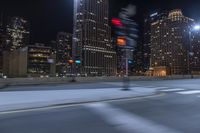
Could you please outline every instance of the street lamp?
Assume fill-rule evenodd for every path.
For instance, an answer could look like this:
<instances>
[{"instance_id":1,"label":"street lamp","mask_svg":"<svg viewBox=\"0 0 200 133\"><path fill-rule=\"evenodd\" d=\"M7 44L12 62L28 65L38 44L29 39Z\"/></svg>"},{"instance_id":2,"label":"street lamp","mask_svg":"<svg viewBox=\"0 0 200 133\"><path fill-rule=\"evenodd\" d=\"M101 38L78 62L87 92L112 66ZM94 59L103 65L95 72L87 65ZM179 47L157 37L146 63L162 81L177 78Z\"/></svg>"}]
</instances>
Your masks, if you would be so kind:
<instances>
[{"instance_id":1,"label":"street lamp","mask_svg":"<svg viewBox=\"0 0 200 133\"><path fill-rule=\"evenodd\" d=\"M200 29L200 25L195 25L193 28L194 30L199 31Z\"/></svg>"}]
</instances>

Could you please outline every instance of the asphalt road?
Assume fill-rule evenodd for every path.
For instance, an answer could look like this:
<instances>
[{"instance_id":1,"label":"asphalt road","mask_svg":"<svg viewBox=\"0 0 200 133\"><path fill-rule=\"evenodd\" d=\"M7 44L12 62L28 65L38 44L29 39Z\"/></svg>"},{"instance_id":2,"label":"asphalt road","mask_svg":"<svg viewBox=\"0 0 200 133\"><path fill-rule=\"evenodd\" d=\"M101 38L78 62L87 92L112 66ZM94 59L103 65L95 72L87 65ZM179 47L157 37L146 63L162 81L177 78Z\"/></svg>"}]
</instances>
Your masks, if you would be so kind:
<instances>
[{"instance_id":1,"label":"asphalt road","mask_svg":"<svg viewBox=\"0 0 200 133\"><path fill-rule=\"evenodd\" d=\"M13 112L13 113L0 114L0 133L200 133L200 90L193 90L195 85L196 81L192 80L187 82L180 81L178 82L194 85L190 88L186 87L187 88L181 88L182 84L178 83L179 84L178 88L174 85L170 84L166 82L166 84L171 85L171 88L159 91L163 93L154 97L150 97L139 99L135 99L120 101L115 101L100 103L94 103L72 106L66 106L42 109Z\"/></svg>"}]
</instances>

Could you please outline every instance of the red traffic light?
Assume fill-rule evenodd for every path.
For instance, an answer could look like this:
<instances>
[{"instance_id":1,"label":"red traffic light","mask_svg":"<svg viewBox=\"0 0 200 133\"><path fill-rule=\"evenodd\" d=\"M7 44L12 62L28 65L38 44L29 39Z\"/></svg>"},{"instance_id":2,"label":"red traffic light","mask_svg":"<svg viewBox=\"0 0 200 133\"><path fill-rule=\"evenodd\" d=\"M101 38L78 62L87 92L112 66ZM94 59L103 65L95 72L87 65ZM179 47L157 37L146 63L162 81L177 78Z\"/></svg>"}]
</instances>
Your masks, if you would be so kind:
<instances>
[{"instance_id":1,"label":"red traffic light","mask_svg":"<svg viewBox=\"0 0 200 133\"><path fill-rule=\"evenodd\" d=\"M122 26L122 23L120 19L118 18L112 18L112 24L116 26Z\"/></svg>"}]
</instances>

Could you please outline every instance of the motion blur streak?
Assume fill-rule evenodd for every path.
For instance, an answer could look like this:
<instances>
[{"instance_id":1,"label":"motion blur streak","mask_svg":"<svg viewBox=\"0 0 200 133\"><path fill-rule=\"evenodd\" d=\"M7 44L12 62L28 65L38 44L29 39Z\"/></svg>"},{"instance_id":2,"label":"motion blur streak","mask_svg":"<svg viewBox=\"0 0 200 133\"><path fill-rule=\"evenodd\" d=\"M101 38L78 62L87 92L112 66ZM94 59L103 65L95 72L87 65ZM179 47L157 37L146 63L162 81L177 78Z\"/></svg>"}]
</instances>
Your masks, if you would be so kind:
<instances>
[{"instance_id":1,"label":"motion blur streak","mask_svg":"<svg viewBox=\"0 0 200 133\"><path fill-rule=\"evenodd\" d=\"M97 114L101 116L104 120L116 128L124 133L181 133L179 132L174 130L163 126L153 122L140 117L141 116L134 115L120 109L113 107L108 104L104 103L95 103L91 104L85 105L86 107L91 109L92 110Z\"/></svg>"}]
</instances>

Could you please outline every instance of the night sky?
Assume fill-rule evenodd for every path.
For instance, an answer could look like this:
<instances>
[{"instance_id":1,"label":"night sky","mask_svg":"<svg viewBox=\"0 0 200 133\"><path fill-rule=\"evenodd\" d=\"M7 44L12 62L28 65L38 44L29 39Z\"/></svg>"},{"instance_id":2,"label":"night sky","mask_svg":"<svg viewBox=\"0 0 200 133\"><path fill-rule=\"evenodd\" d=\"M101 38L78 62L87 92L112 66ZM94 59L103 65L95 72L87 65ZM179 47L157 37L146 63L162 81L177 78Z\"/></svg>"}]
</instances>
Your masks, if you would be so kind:
<instances>
[{"instance_id":1,"label":"night sky","mask_svg":"<svg viewBox=\"0 0 200 133\"><path fill-rule=\"evenodd\" d=\"M31 42L42 42L46 43L52 40L56 40L56 33L59 31L63 31L72 33L73 21L73 0L0 0L0 11L4 13L4 16L19 16L23 17L28 20L30 24L31 38ZM117 15L121 8L126 6L130 3L137 5L138 13L136 19L140 26L142 26L143 15L147 13L152 13L157 10L171 9L178 8L182 9L185 15L194 19L199 20L200 18L200 1L196 0L110 0L110 16L117 16Z\"/></svg>"}]
</instances>

